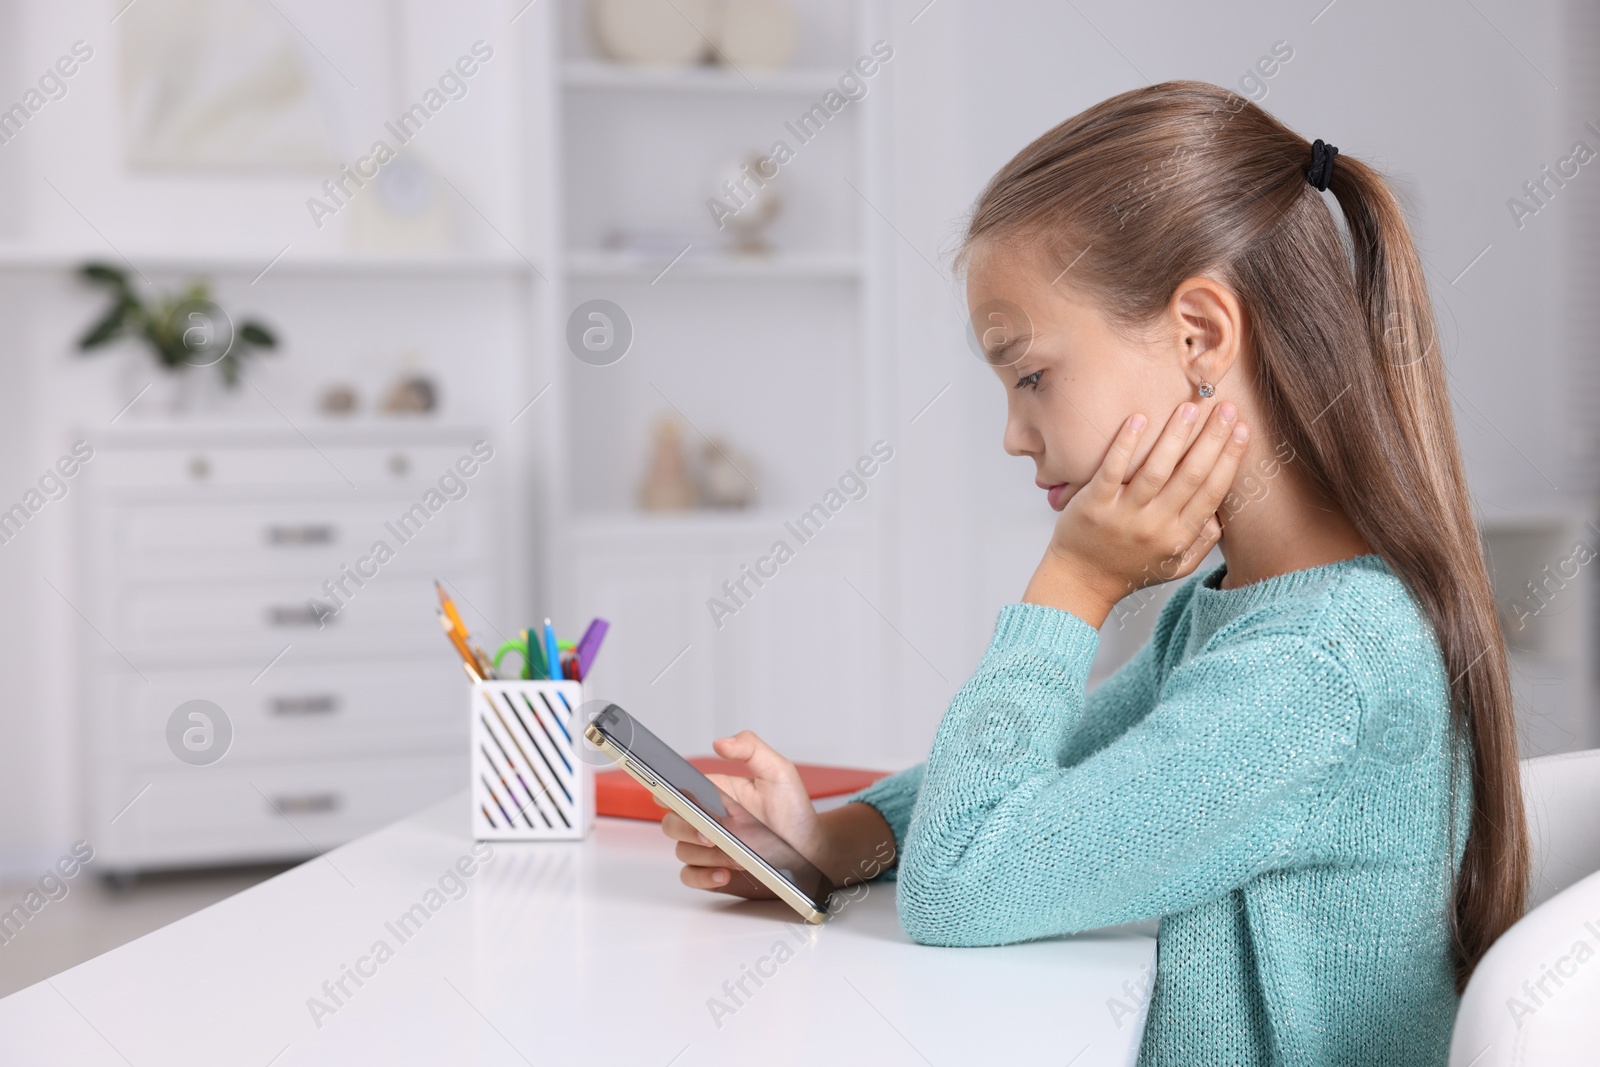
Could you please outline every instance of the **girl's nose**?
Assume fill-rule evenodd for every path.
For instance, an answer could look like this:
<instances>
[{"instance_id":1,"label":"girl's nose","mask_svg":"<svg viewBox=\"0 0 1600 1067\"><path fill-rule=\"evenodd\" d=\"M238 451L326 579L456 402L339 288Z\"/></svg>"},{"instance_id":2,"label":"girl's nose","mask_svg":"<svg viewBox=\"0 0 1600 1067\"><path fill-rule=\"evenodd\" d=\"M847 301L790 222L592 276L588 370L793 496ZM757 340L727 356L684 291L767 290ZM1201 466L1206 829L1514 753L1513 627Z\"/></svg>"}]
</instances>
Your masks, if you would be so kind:
<instances>
[{"instance_id":1,"label":"girl's nose","mask_svg":"<svg viewBox=\"0 0 1600 1067\"><path fill-rule=\"evenodd\" d=\"M1008 418L1003 435L1002 443L1005 451L1012 456L1035 455L1042 451L1039 435L1019 419Z\"/></svg>"}]
</instances>

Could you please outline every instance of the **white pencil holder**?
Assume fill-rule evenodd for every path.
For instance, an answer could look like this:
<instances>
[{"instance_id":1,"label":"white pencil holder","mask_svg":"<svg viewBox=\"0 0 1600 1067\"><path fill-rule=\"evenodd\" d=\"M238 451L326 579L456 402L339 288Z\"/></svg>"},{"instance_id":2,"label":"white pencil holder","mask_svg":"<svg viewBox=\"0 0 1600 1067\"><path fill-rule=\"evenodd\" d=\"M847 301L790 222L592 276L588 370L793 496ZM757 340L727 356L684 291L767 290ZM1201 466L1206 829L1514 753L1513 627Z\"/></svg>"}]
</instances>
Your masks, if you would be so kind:
<instances>
[{"instance_id":1,"label":"white pencil holder","mask_svg":"<svg viewBox=\"0 0 1600 1067\"><path fill-rule=\"evenodd\" d=\"M595 811L594 766L580 757L582 685L572 681L486 681L471 685L472 822L476 840L571 840L584 838L592 827Z\"/></svg>"}]
</instances>

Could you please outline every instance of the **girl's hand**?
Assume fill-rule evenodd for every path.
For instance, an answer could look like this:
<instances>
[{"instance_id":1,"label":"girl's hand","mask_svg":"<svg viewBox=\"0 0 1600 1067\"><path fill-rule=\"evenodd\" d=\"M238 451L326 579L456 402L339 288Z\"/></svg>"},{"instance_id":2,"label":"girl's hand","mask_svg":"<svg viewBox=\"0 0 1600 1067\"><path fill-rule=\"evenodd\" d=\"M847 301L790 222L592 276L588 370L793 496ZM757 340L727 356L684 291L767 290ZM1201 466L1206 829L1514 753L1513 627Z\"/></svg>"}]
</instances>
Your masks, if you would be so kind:
<instances>
[{"instance_id":1,"label":"girl's hand","mask_svg":"<svg viewBox=\"0 0 1600 1067\"><path fill-rule=\"evenodd\" d=\"M715 785L814 863L820 855L823 836L814 807L794 765L770 747L750 730L712 742L716 753L723 758L745 762L756 777L708 774ZM661 822L663 834L677 841L676 856L684 865L679 878L687 886L758 899L776 896L732 858L720 850L678 814L669 810Z\"/></svg>"},{"instance_id":2,"label":"girl's hand","mask_svg":"<svg viewBox=\"0 0 1600 1067\"><path fill-rule=\"evenodd\" d=\"M1214 409L1192 446L1184 447L1199 408L1187 402L1174 411L1156 444L1130 482L1123 484L1147 420L1137 413L1124 422L1094 478L1070 498L1060 514L1050 544L1023 597L1024 601L1068 610L1098 628L1119 600L1138 589L1189 575L1221 537L1222 529L1216 511L1230 488L1248 443L1248 428L1237 420L1237 409L1225 401Z\"/></svg>"}]
</instances>

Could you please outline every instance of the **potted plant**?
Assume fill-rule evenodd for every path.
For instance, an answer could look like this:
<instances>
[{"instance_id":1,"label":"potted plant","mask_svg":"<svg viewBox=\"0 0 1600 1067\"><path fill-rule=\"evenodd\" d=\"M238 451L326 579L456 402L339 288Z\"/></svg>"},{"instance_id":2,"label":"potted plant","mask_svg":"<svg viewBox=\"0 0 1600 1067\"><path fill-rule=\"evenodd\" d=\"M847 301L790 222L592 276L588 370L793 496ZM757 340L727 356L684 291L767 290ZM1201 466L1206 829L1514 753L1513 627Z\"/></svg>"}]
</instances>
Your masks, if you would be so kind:
<instances>
[{"instance_id":1,"label":"potted plant","mask_svg":"<svg viewBox=\"0 0 1600 1067\"><path fill-rule=\"evenodd\" d=\"M77 348L86 355L126 337L144 341L162 368L174 373L185 374L192 368L216 366L226 387L236 388L246 359L278 345L273 332L256 320L242 321L236 329L230 316L211 299L207 285L197 281L182 291L157 298L153 304L146 304L133 290L126 272L102 263L90 263L80 268L79 276L89 283L108 290L112 303L104 315L81 336Z\"/></svg>"}]
</instances>

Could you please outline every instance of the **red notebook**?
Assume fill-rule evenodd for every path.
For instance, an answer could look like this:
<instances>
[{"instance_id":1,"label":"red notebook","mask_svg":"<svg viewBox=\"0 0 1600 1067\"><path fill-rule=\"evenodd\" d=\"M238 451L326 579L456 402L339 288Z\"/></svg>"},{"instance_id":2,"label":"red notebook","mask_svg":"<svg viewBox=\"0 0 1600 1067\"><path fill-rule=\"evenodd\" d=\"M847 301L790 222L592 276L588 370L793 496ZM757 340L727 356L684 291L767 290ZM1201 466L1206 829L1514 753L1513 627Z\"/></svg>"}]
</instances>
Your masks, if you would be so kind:
<instances>
[{"instance_id":1,"label":"red notebook","mask_svg":"<svg viewBox=\"0 0 1600 1067\"><path fill-rule=\"evenodd\" d=\"M659 822L666 810L658 806L648 791L618 767L596 772L596 811L598 815L628 818ZM813 800L852 793L888 776L890 772L820 765L795 764L809 795ZM690 756L687 761L703 772L754 777L745 763L712 756Z\"/></svg>"}]
</instances>

